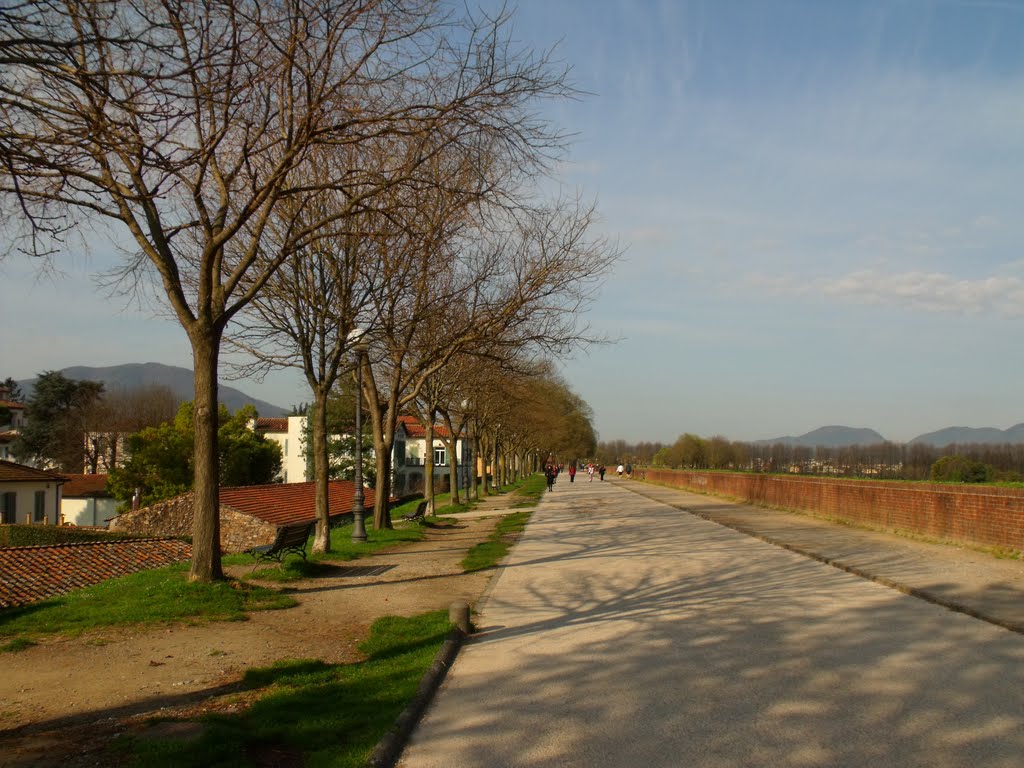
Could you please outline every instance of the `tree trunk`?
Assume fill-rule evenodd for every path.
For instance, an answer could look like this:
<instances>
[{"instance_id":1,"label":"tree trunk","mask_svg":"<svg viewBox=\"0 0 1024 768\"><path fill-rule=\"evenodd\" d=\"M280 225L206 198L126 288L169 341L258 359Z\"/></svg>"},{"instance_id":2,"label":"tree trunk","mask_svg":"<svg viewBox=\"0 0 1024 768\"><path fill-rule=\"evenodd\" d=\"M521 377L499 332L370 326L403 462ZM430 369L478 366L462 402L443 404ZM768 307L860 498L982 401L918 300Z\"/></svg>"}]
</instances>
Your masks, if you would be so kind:
<instances>
[{"instance_id":1,"label":"tree trunk","mask_svg":"<svg viewBox=\"0 0 1024 768\"><path fill-rule=\"evenodd\" d=\"M427 502L427 514L433 516L435 505L434 475L433 434L433 420L431 417L425 427L425 440L426 446L425 451L424 470L425 474L424 497Z\"/></svg>"},{"instance_id":2,"label":"tree trunk","mask_svg":"<svg viewBox=\"0 0 1024 768\"><path fill-rule=\"evenodd\" d=\"M377 478L374 496L374 528L380 530L393 528L390 514L389 501L392 489L391 464L391 452L393 448L393 436L390 441L383 437L375 428L374 441L376 456Z\"/></svg>"},{"instance_id":3,"label":"tree trunk","mask_svg":"<svg viewBox=\"0 0 1024 768\"><path fill-rule=\"evenodd\" d=\"M192 537L192 559L189 580L206 582L223 579L220 546L218 417L218 363L220 343L220 332L206 327L191 328L189 335L193 351L194 377L194 499Z\"/></svg>"},{"instance_id":4,"label":"tree trunk","mask_svg":"<svg viewBox=\"0 0 1024 768\"><path fill-rule=\"evenodd\" d=\"M312 446L314 460L316 532L313 547L314 552L331 552L330 537L328 465L329 461L327 439L327 392L320 388L314 388L314 401L310 417L312 421Z\"/></svg>"},{"instance_id":5,"label":"tree trunk","mask_svg":"<svg viewBox=\"0 0 1024 768\"><path fill-rule=\"evenodd\" d=\"M394 441L394 426L387 430L384 423L391 413L390 407L380 408L377 404L368 409L371 417L377 475L374 496L374 528L380 530L393 528L390 516L389 500L392 488L391 457ZM376 398L366 398L374 402Z\"/></svg>"}]
</instances>

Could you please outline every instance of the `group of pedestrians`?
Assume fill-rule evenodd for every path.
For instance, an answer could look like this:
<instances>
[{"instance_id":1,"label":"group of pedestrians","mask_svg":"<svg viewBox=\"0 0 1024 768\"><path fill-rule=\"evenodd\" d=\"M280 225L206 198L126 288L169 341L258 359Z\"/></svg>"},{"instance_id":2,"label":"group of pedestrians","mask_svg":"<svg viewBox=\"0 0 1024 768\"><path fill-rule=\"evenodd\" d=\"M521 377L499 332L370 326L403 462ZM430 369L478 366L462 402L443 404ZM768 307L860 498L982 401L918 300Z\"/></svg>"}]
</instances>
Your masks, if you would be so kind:
<instances>
[{"instance_id":1,"label":"group of pedestrians","mask_svg":"<svg viewBox=\"0 0 1024 768\"><path fill-rule=\"evenodd\" d=\"M562 470L562 466L554 462L547 462L544 468L548 491L553 491L555 482ZM606 471L605 465L601 464L588 463L585 468L590 482L592 482L596 473L599 477L599 480L603 482ZM578 470L576 461L574 461L568 465L569 482L573 484Z\"/></svg>"}]
</instances>

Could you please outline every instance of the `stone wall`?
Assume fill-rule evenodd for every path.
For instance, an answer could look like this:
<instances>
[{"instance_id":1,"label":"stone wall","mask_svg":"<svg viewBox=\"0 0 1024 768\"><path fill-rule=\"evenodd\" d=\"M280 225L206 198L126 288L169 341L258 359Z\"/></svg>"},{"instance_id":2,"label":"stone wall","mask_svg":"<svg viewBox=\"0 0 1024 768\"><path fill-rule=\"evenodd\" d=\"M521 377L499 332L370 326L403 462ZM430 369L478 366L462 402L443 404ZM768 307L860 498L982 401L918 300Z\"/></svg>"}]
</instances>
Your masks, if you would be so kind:
<instances>
[{"instance_id":1,"label":"stone wall","mask_svg":"<svg viewBox=\"0 0 1024 768\"><path fill-rule=\"evenodd\" d=\"M1024 551L1024 490L1003 487L922 483L865 481L728 472L710 472L647 469L644 474L647 481L730 498L759 505L808 512L884 530L910 533L942 540Z\"/></svg>"},{"instance_id":2,"label":"stone wall","mask_svg":"<svg viewBox=\"0 0 1024 768\"><path fill-rule=\"evenodd\" d=\"M190 493L121 515L111 521L109 530L159 537L175 537L190 538L192 534L193 506L193 495ZM273 543L276 532L276 526L223 505L220 515L221 552L232 553L243 552L254 546Z\"/></svg>"}]
</instances>

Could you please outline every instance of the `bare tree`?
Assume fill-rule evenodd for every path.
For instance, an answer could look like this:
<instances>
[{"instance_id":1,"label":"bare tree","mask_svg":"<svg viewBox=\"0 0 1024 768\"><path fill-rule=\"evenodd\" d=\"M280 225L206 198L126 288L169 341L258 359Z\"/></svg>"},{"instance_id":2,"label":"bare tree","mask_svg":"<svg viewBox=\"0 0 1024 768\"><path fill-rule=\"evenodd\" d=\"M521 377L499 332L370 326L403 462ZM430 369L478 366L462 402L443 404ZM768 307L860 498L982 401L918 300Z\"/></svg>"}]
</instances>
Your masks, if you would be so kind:
<instances>
[{"instance_id":1,"label":"bare tree","mask_svg":"<svg viewBox=\"0 0 1024 768\"><path fill-rule=\"evenodd\" d=\"M4 7L0 38L0 191L7 218L25 224L18 246L35 255L55 255L84 216L128 231L136 250L119 271L127 289L151 278L190 340L195 374L195 497L191 580L220 579L217 443L217 374L222 336L229 321L256 296L283 261L327 223L312 216L296 219L285 234L286 245L268 258L262 242L278 208L327 187L347 197L348 206L330 213L333 221L395 179L394 169L354 167L338 177L320 180L309 171L322 157L318 149L421 136L453 115L470 114L476 118L454 122L454 137L492 137L514 149L517 142L532 141L531 152L558 140L527 112L491 112L492 101L506 91L547 96L564 92L562 73L551 73L545 59L516 60L498 34L504 19L454 28L431 0L285 0L271 4L250 0L97 0L83 4L43 0ZM441 78L432 76L428 61L451 63Z\"/></svg>"},{"instance_id":2,"label":"bare tree","mask_svg":"<svg viewBox=\"0 0 1024 768\"><path fill-rule=\"evenodd\" d=\"M146 427L156 426L172 419L177 411L180 402L171 389L162 385L150 385L128 390L114 390L102 393L98 401L92 404L85 415L85 470L91 473L107 472L119 466L123 459L128 435L137 432Z\"/></svg>"}]
</instances>

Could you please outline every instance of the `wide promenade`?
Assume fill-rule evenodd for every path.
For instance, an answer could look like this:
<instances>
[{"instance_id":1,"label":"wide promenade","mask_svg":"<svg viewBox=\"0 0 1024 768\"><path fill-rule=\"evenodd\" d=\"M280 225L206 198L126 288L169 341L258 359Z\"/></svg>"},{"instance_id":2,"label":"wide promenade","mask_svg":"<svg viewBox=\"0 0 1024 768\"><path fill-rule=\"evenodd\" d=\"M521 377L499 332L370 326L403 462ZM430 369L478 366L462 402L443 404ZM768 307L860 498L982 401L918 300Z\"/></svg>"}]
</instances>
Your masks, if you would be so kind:
<instances>
[{"instance_id":1,"label":"wide promenade","mask_svg":"<svg viewBox=\"0 0 1024 768\"><path fill-rule=\"evenodd\" d=\"M699 496L628 481L588 482L563 476L538 507L533 520L484 602L477 624L482 630L465 646L400 762L402 768L494 766L1020 766L1024 755L1024 635L916 597L826 563L701 517L706 512L743 518L744 508ZM946 565L923 564L897 541L893 550L852 528L825 526L831 546L898 575L901 557L909 576L928 580L937 571L953 595L976 592L979 579L974 554L933 546ZM1020 563L1006 563L998 598L1019 588ZM793 536L809 541L807 518L794 518ZM788 536L782 521L775 520L772 540ZM984 609L985 590L974 595Z\"/></svg>"}]
</instances>

